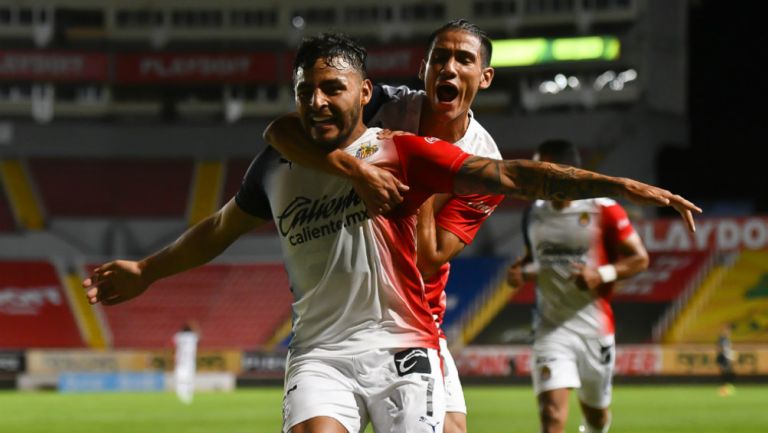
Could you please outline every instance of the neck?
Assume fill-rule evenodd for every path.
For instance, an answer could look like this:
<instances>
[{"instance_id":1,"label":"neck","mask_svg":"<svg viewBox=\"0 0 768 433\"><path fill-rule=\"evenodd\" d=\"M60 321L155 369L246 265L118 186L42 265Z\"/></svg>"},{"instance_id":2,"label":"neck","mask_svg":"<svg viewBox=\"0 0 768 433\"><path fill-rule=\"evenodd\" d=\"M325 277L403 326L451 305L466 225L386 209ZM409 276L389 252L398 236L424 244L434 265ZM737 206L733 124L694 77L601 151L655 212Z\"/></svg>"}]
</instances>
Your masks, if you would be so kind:
<instances>
[{"instance_id":1,"label":"neck","mask_svg":"<svg viewBox=\"0 0 768 433\"><path fill-rule=\"evenodd\" d=\"M469 114L468 112L461 116L446 121L438 115L435 115L431 108L426 102L421 114L419 129L419 135L428 136L432 136L451 143L455 143L465 135L470 122Z\"/></svg>"},{"instance_id":2,"label":"neck","mask_svg":"<svg viewBox=\"0 0 768 433\"><path fill-rule=\"evenodd\" d=\"M347 138L339 143L337 147L339 149L343 149L347 147L353 143L365 133L369 128L361 122L352 130L352 131Z\"/></svg>"}]
</instances>

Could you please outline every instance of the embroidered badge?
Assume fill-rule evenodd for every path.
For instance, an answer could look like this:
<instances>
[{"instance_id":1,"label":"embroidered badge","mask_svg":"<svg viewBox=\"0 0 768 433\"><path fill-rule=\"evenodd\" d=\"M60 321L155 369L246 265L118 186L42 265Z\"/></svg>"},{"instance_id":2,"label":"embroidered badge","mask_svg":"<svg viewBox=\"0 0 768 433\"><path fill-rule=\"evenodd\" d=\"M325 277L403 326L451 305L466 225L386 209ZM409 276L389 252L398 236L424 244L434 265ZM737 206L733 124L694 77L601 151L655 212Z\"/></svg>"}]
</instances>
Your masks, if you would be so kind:
<instances>
[{"instance_id":1,"label":"embroidered badge","mask_svg":"<svg viewBox=\"0 0 768 433\"><path fill-rule=\"evenodd\" d=\"M363 143L357 151L355 156L359 159L365 159L371 156L376 153L379 149L378 144L372 144L369 142L365 142L367 143Z\"/></svg>"}]
</instances>

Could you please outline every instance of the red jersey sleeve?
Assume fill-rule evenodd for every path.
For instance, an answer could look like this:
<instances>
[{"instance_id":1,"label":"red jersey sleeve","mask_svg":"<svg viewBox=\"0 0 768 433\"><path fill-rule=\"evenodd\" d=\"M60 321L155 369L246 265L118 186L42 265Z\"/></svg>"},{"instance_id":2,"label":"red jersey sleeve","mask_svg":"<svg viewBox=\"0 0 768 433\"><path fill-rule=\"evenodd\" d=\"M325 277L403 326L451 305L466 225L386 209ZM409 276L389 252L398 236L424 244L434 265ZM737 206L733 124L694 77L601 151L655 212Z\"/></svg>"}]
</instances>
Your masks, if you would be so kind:
<instances>
[{"instance_id":1,"label":"red jersey sleeve","mask_svg":"<svg viewBox=\"0 0 768 433\"><path fill-rule=\"evenodd\" d=\"M622 242L635 232L626 212L617 202L601 207L602 213L603 230L605 238L609 245Z\"/></svg>"},{"instance_id":2,"label":"red jersey sleeve","mask_svg":"<svg viewBox=\"0 0 768 433\"><path fill-rule=\"evenodd\" d=\"M438 213L436 217L436 222L438 226L456 235L461 241L467 245L471 243L483 222L487 219L504 198L504 195L489 195L473 194L467 195L453 196Z\"/></svg>"},{"instance_id":3,"label":"red jersey sleeve","mask_svg":"<svg viewBox=\"0 0 768 433\"><path fill-rule=\"evenodd\" d=\"M393 138L398 154L404 183L408 185L430 193L453 192L454 177L464 161L469 155L453 144L431 137L424 137L409 135L394 136Z\"/></svg>"}]
</instances>

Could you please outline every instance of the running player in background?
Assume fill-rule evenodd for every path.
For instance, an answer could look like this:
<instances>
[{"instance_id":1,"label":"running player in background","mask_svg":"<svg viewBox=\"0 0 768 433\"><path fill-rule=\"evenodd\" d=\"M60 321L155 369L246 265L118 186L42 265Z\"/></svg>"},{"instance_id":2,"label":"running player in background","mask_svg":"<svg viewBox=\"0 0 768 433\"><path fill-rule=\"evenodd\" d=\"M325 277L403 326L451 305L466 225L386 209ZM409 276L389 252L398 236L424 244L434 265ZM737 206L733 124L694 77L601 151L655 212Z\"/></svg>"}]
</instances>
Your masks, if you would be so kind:
<instances>
[{"instance_id":1,"label":"running player in background","mask_svg":"<svg viewBox=\"0 0 768 433\"><path fill-rule=\"evenodd\" d=\"M437 29L428 39L426 54L418 74L427 91L416 91L403 86L374 85L372 99L365 107L362 120L368 125L394 130L402 130L435 137L452 143L467 153L499 160L501 156L492 137L476 120L470 108L478 91L490 86L494 72L490 65L492 50L491 42L482 30L466 20L454 20ZM426 297L438 326L442 324L446 308L445 288L450 270L450 260L471 243L480 227L503 199L502 195L440 195L422 205L418 215L417 265L424 279ZM265 139L289 159L301 161L308 166L341 175L347 174L339 167L356 167L355 172L364 174L378 169L374 167L363 168L364 161L340 150L327 154L307 151L313 148L310 137L301 133L299 118L294 115L286 115L272 123L265 132ZM442 329L440 335L440 354L443 360L447 398L445 433L465 433L467 429L465 400L458 373ZM371 197L376 195L374 184L388 173L384 172L370 181L364 178L359 179L357 191L371 190L360 195Z\"/></svg>"},{"instance_id":2,"label":"running player in background","mask_svg":"<svg viewBox=\"0 0 768 433\"><path fill-rule=\"evenodd\" d=\"M295 165L269 147L257 156L246 174L238 194L219 211L188 230L175 243L139 262L120 260L101 265L83 282L90 302L111 305L130 300L146 291L153 281L201 265L218 255L239 237L272 218L278 230L294 297L293 335L286 367L283 432L355 433L363 430L370 419L376 431L443 432L445 397L438 353L438 332L425 299L422 278L416 266L415 224L418 207L435 192L512 194L530 198L579 198L610 194L644 204L675 207L693 230L692 211L700 211L691 203L668 191L628 179L605 176L584 170L533 161L501 161L469 155L457 147L434 138L383 133L379 128L367 129L362 122L362 108L371 98L372 86L365 73L365 50L341 34L325 34L302 41L294 66L294 90L302 127L325 152L336 148L388 169L411 186L401 205L388 216L370 217L348 180Z\"/></svg>"},{"instance_id":3,"label":"running player in background","mask_svg":"<svg viewBox=\"0 0 768 433\"><path fill-rule=\"evenodd\" d=\"M716 362L720 370L721 384L719 391L719 395L724 396L731 396L735 391L734 383L735 379L735 374L733 366L735 355L731 342L731 337L733 325L729 323L724 325L717 339L717 349Z\"/></svg>"},{"instance_id":4,"label":"running player in background","mask_svg":"<svg viewBox=\"0 0 768 433\"><path fill-rule=\"evenodd\" d=\"M186 323L173 337L173 341L175 349L174 354L174 377L176 393L181 402L188 404L192 403L195 388L196 360L197 347L199 339L199 335L190 323Z\"/></svg>"},{"instance_id":5,"label":"running player in background","mask_svg":"<svg viewBox=\"0 0 768 433\"><path fill-rule=\"evenodd\" d=\"M535 280L537 297L534 325L534 339L531 372L538 403L542 433L563 433L568 415L570 389L577 388L584 419L580 428L582 432L607 432L611 421L610 406L612 391L612 378L615 360L614 317L609 303L615 281L631 277L646 269L650 260L640 238L633 228L623 208L613 200L604 197L582 200L536 200L523 216L523 231L527 253L510 267L507 280L512 287L519 287L524 280ZM580 166L580 159L576 147L567 141L554 140L541 143L533 160Z\"/></svg>"}]
</instances>

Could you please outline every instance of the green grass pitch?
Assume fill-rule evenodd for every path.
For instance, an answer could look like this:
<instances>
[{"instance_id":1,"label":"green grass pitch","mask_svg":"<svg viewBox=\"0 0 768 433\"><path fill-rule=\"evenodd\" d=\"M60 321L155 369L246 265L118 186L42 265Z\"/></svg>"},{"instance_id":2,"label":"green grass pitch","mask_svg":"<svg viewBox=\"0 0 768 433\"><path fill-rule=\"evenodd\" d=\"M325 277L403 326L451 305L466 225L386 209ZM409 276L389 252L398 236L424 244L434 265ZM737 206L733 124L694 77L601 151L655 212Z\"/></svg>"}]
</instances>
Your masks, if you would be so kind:
<instances>
[{"instance_id":1,"label":"green grass pitch","mask_svg":"<svg viewBox=\"0 0 768 433\"><path fill-rule=\"evenodd\" d=\"M190 407L179 403L172 393L139 393L61 394L53 392L28 392L0 391L0 433L273 433L280 432L281 388L254 388L228 393L199 393ZM768 429L768 387L741 385L731 397L720 397L714 385L687 386L670 385L666 386L619 386L615 388L613 409L614 417L612 433L765 433ZM534 397L528 386L503 386L475 387L466 388L469 411L469 433L494 433L505 432L534 433L538 430ZM567 432L575 432L580 417L576 402L573 397Z\"/></svg>"}]
</instances>

